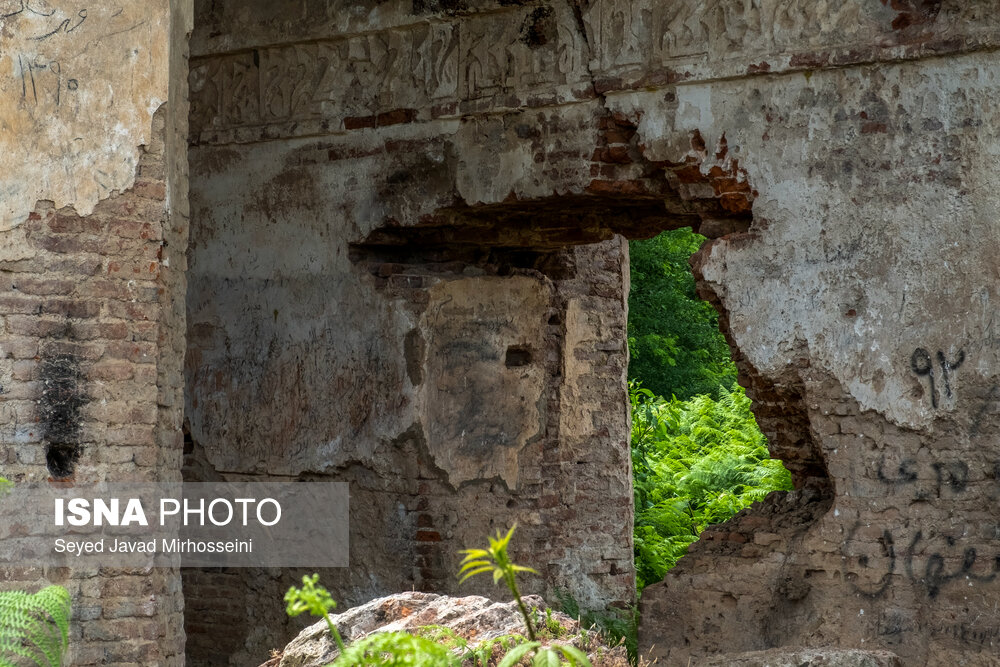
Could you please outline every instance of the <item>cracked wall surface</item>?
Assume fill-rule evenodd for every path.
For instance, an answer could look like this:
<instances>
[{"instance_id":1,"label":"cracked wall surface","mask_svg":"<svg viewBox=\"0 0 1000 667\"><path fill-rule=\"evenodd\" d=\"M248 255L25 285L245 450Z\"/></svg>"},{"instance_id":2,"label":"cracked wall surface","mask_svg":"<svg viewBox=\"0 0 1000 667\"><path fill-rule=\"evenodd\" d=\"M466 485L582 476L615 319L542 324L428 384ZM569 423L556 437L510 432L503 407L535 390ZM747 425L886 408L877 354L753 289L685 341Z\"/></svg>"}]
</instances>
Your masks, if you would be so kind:
<instances>
[{"instance_id":1,"label":"cracked wall surface","mask_svg":"<svg viewBox=\"0 0 1000 667\"><path fill-rule=\"evenodd\" d=\"M96 482L180 480L181 453L187 177L187 119L185 70L191 6L183 2L114 3L19 0L0 3L0 150L5 164L0 177L0 473L17 484L54 482L84 486ZM35 589L47 583L65 585L74 599L67 665L183 665L184 636L179 572L170 569L138 571L109 568L34 567L0 569L4 589Z\"/></svg>"},{"instance_id":2,"label":"cracked wall surface","mask_svg":"<svg viewBox=\"0 0 1000 667\"><path fill-rule=\"evenodd\" d=\"M8 230L25 222L40 200L51 201L58 209L69 205L81 215L90 215L99 201L131 188L141 156L139 147L150 143L153 114L168 100L169 9L167 0L125 4L107 1L83 2L72 0L8 0L0 4L0 29L4 44L0 64L0 148L10 166L0 188L0 230Z\"/></svg>"},{"instance_id":3,"label":"cracked wall surface","mask_svg":"<svg viewBox=\"0 0 1000 667\"><path fill-rule=\"evenodd\" d=\"M350 603L406 586L452 591L456 551L515 519L523 526L519 556L543 572L530 586L550 596L566 588L588 609L632 602L631 505L624 381L627 260L623 241L690 224L712 239L694 260L701 294L713 302L772 450L792 470L798 490L770 499L707 533L665 581L643 592L640 648L677 665L712 654L798 646L893 650L909 664L992 664L996 576L996 348L992 314L996 196L997 13L990 3L854 0L836 3L805 1L359 2L197 2L191 73L192 236L187 357L188 478L280 476L350 481L352 488L352 569L322 573L339 598ZM295 574L191 572L184 575L187 600L202 612L187 649L206 664L240 664L291 634L285 620L257 602L277 598Z\"/></svg>"},{"instance_id":4,"label":"cracked wall surface","mask_svg":"<svg viewBox=\"0 0 1000 667\"><path fill-rule=\"evenodd\" d=\"M696 629L707 623L745 629L725 636L726 649L758 650L789 643L891 648L909 664L943 664L961 654L966 664L991 664L996 630L991 611L998 573L995 498L996 422L992 419L997 366L991 321L994 222L998 204L991 165L996 163L995 131L986 129L996 94L995 56L986 52L930 61L818 71L750 86L723 82L694 86L677 100L726 127L728 143L740 143L746 168L755 178L754 225L747 236L707 247L699 257L702 286L725 310L729 336L741 353L743 368L794 387L801 403L799 423L828 472L835 493L824 512L793 528L777 517L763 521L751 514L719 529L658 587L644 596L645 639L671 661L720 650L723 645ZM729 562L758 558L754 586L725 580ZM737 94L753 100L751 105L733 105ZM684 596L687 590L703 591L698 602ZM649 103L633 97L627 104L648 109Z\"/></svg>"}]
</instances>

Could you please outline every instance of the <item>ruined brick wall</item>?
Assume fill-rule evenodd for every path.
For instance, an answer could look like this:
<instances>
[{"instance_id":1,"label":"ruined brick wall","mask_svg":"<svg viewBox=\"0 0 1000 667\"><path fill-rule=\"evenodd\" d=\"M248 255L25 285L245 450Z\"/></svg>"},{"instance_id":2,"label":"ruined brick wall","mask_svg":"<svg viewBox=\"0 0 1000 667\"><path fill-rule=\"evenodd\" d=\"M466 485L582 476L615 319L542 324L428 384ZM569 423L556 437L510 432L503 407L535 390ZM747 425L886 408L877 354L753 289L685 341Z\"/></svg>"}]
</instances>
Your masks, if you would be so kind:
<instances>
[{"instance_id":1,"label":"ruined brick wall","mask_svg":"<svg viewBox=\"0 0 1000 667\"><path fill-rule=\"evenodd\" d=\"M709 16L691 9L719 39L735 34L756 75L715 80L727 67L723 53L700 58L668 99L657 93L622 94L615 104L644 113L639 127L653 158L671 156L686 145L683 134L699 131L710 148L724 137L757 191L749 232L717 240L699 254L696 268L703 292L723 311L723 323L774 453L789 462L800 488L707 533L663 583L643 592L641 644L672 665L709 654L793 646L829 646L892 650L908 664L994 664L997 627L993 606L998 568L995 393L997 357L992 311L996 212L995 160L996 24L981 3L844 3L816 24L779 21L774 29L754 26L746 14ZM675 134L653 139L663 126ZM789 19L806 16L806 4Z\"/></svg>"},{"instance_id":2,"label":"ruined brick wall","mask_svg":"<svg viewBox=\"0 0 1000 667\"><path fill-rule=\"evenodd\" d=\"M191 68L193 212L187 360L188 478L231 476L343 479L352 482L352 569L322 575L348 603L405 586L449 591L456 550L516 518L524 526L518 554L544 572L533 584L550 596L563 585L589 607L631 600L630 494L623 384L625 259L621 239L691 224L715 240L697 257L700 289L716 306L772 450L790 466L799 487L708 533L664 583L643 594L641 643L672 664L710 653L797 645L890 648L913 664L939 664L958 652L986 665L996 631L988 604L995 585L995 351L991 303L996 182L994 47L1000 30L988 3L816 2L408 2L253 2L199 2ZM190 572L186 599L206 612L189 630L204 659L235 664L284 638L276 600L294 573ZM241 617L224 591L242 591L253 630L221 647L213 638Z\"/></svg>"},{"instance_id":3,"label":"ruined brick wall","mask_svg":"<svg viewBox=\"0 0 1000 667\"><path fill-rule=\"evenodd\" d=\"M405 587L453 591L456 550L517 519L522 526L515 556L543 572L529 587L552 597L565 588L589 609L632 601L631 502L624 393L626 256L623 239L690 224L715 240L696 259L701 290L716 306L773 451L789 464L798 487L707 533L666 581L643 594L641 644L672 664L712 653L801 645L891 649L912 664L990 664L998 630L991 602L997 587L997 338L992 311L998 201L995 50L1000 32L990 3L853 0L849 2L488 2L199 2L190 75L193 240L187 269L184 40L189 16L183 3L53 3L52 11L4 14L0 115L5 172L0 203L0 459L14 480L176 479L180 464L180 353L186 352L186 477L338 479L352 482L352 568L322 573L341 601L351 603ZM183 634L176 572L4 571L7 585L60 581L75 595L74 663L179 664ZM184 578L191 664L251 664L289 634L278 599L297 572L191 570Z\"/></svg>"},{"instance_id":4,"label":"ruined brick wall","mask_svg":"<svg viewBox=\"0 0 1000 667\"><path fill-rule=\"evenodd\" d=\"M403 588L455 592L458 551L517 521L520 526L515 555L543 573L525 586L554 600L560 591L571 593L586 610L631 604L634 598L625 342L626 250L621 234L641 235L694 223L713 236L746 227L749 190L729 167L708 179L685 162L652 164L643 158L632 116L609 113L589 80L586 38L569 5L483 6L465 16L402 3L345 7L322 10L308 3L213 3L199 5L192 49L192 223L186 411L190 434L187 479L226 477L334 479L352 483L351 568L320 573L341 602L351 604ZM276 602L302 572L185 572L188 630L190 659L237 665L285 643L292 633ZM517 59L498 63L489 46L500 30ZM462 590L497 593L479 582ZM732 184L721 197L712 184Z\"/></svg>"},{"instance_id":5,"label":"ruined brick wall","mask_svg":"<svg viewBox=\"0 0 1000 667\"><path fill-rule=\"evenodd\" d=\"M180 473L186 222L186 83L182 77L170 82L170 72L184 70L190 8L183 3L88 3L53 2L3 14L0 89L0 151L5 161L0 210L0 474L19 483L55 480L83 485L96 481L177 480ZM46 582L65 585L74 597L69 664L183 665L184 638L179 573L170 570L135 571L40 568L0 570L4 587L33 589Z\"/></svg>"},{"instance_id":6,"label":"ruined brick wall","mask_svg":"<svg viewBox=\"0 0 1000 667\"><path fill-rule=\"evenodd\" d=\"M342 604L353 604L397 590L457 591L458 549L482 543L486 535L517 521L520 527L514 554L544 574L526 588L555 596L557 588L570 591L583 603L596 607L633 598L626 404L618 398L624 393L625 247L621 239L572 249L503 248L441 243L436 229L401 240L402 245L364 244L338 248L348 261L350 291L331 291L344 278L325 270L315 276L226 282L196 249L210 233L214 244L234 238L194 225L191 290L204 289L205 301L193 301L189 321L201 347L189 353L190 382L188 478L333 479L351 483L351 567L320 572ZM279 602L283 593L302 573L184 571L189 636L188 657L200 664L244 664L283 644L294 631ZM279 311L245 330L222 317L237 304L245 314ZM461 587L463 591L496 592L482 582ZM315 334L315 340L295 340L299 326ZM272 302L258 303L271 288L279 292ZM214 377L240 380L217 388ZM264 360L248 366L245 356ZM226 294L230 304L209 295ZM295 299L279 294L294 288ZM590 535L582 546L576 535Z\"/></svg>"}]
</instances>

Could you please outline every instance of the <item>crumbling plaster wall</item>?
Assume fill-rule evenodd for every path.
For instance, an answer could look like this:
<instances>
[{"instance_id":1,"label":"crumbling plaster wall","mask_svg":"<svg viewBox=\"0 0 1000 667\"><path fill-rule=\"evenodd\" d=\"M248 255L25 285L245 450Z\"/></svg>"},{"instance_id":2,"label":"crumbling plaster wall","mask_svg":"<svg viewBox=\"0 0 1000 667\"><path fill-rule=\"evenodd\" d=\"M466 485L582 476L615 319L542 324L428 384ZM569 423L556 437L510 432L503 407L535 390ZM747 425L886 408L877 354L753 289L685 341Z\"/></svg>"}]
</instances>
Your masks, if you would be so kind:
<instances>
[{"instance_id":1,"label":"crumbling plaster wall","mask_svg":"<svg viewBox=\"0 0 1000 667\"><path fill-rule=\"evenodd\" d=\"M660 586L644 594L644 640L673 662L711 650L761 649L789 643L891 648L909 664L946 664L963 655L966 664L991 664L998 629L991 617L1000 562L997 544L996 350L992 308L995 298L997 193L995 112L998 81L994 52L938 59L791 74L762 81L717 82L679 87L673 112L638 94L622 104L646 111L644 123L695 129L710 119L739 150L757 192L751 234L707 247L698 259L703 288L726 309L730 340L740 351L744 369L797 386L812 442L829 474L835 497L807 524L791 525L780 511L763 520L751 515L720 529ZM732 563L756 559L753 585L731 574ZM718 633L704 632L709 626L729 629Z\"/></svg>"},{"instance_id":2,"label":"crumbling plaster wall","mask_svg":"<svg viewBox=\"0 0 1000 667\"><path fill-rule=\"evenodd\" d=\"M18 483L54 481L73 483L179 480L181 463L187 174L187 114L186 55L192 15L191 3L162 1L135 3L20 0L0 3L0 149L4 162L0 191L0 474ZM110 568L32 567L0 570L4 587L32 589L47 582L65 585L73 595L69 664L183 665L184 636L179 572L170 570L126 571Z\"/></svg>"},{"instance_id":3,"label":"crumbling plaster wall","mask_svg":"<svg viewBox=\"0 0 1000 667\"><path fill-rule=\"evenodd\" d=\"M995 20L984 2L704 2L358 3L254 2L200 4L192 65L193 230L188 363L189 475L341 478L353 483L352 569L323 574L349 603L406 585L449 590L456 550L515 518L524 525L521 556L542 570L545 593L565 585L588 606L629 601L631 516L623 384L626 259L621 239L691 224L714 239L696 258L700 289L716 306L773 452L791 467L799 488L708 532L666 582L643 593L641 644L672 664L708 653L797 645L890 648L913 664L988 663L997 628L988 621L996 573L996 355L990 310L996 214ZM189 573L188 600L201 605L204 652L243 614L222 592L240 588L252 600L278 595L287 582L268 573ZM252 654L282 632L276 615L269 635L232 637L228 656Z\"/></svg>"}]
</instances>

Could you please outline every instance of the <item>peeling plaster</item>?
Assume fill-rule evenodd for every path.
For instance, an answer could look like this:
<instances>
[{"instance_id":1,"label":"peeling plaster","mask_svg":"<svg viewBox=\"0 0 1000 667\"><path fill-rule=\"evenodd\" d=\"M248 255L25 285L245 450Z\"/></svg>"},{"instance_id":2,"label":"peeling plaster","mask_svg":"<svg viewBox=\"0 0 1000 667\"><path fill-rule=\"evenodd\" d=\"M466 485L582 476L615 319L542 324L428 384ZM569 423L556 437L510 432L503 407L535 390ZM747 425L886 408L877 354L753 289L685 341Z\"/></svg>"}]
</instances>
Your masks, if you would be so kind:
<instances>
[{"instance_id":1,"label":"peeling plaster","mask_svg":"<svg viewBox=\"0 0 1000 667\"><path fill-rule=\"evenodd\" d=\"M168 70L159 65L167 60L168 30L161 24L168 20L167 0L155 0L122 4L105 0L83 3L78 0L1 0L0 5L0 147L5 174L0 183L0 231L10 230L24 222L39 200L53 201L56 207L72 206L80 215L89 215L99 201L129 188L134 181L140 146L149 144L153 115L167 98Z\"/></svg>"}]
</instances>

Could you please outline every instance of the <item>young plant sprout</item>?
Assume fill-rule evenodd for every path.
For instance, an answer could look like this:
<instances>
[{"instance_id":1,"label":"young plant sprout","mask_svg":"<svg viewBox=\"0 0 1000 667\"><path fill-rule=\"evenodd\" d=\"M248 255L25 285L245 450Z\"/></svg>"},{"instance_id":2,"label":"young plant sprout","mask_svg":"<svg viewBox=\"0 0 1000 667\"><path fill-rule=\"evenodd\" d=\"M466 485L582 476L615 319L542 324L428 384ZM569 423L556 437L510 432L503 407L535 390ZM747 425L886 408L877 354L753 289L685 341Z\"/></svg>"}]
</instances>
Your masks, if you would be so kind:
<instances>
[{"instance_id":1,"label":"young plant sprout","mask_svg":"<svg viewBox=\"0 0 1000 667\"><path fill-rule=\"evenodd\" d=\"M302 579L304 585L301 589L291 586L284 599L287 604L286 612L288 616L295 617L307 611L313 616L322 616L327 623L331 633L342 654L346 649L339 632L329 616L329 611L337 606L327 589L317 585L319 574L313 574L312 576L304 575Z\"/></svg>"},{"instance_id":2,"label":"young plant sprout","mask_svg":"<svg viewBox=\"0 0 1000 667\"><path fill-rule=\"evenodd\" d=\"M524 657L533 654L532 663L533 667L557 666L563 664L559 653L571 667L593 667L585 653L573 646L556 644L542 649L541 642L537 641L533 623L519 592L516 580L517 573L522 572L538 574L534 569L514 564L507 555L507 548L516 528L516 522L503 537L498 530L496 538L489 538L490 546L486 549L469 549L461 551L464 556L459 573L461 583L478 574L492 573L495 584L503 580L514 597L525 623L529 641L515 647L507 653L498 667L513 667Z\"/></svg>"}]
</instances>

